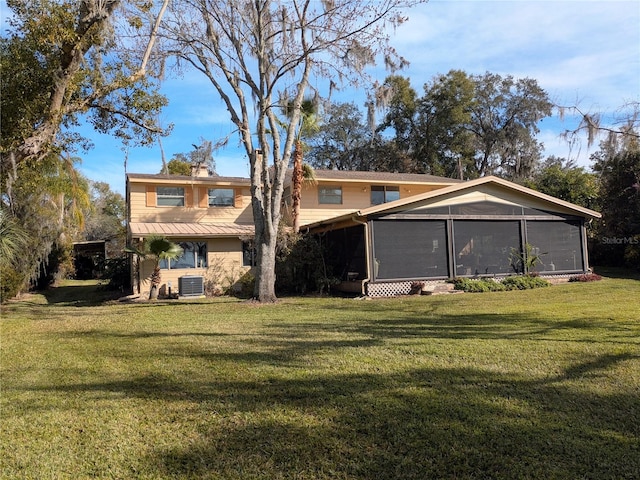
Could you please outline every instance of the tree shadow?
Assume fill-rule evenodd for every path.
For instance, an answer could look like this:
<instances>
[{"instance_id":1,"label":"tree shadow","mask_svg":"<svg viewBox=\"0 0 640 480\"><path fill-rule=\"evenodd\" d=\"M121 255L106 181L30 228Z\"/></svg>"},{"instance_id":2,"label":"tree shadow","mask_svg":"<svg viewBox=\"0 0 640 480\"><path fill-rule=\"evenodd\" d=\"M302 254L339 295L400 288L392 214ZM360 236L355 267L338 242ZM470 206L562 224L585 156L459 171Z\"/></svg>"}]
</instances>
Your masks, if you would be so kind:
<instances>
[{"instance_id":1,"label":"tree shadow","mask_svg":"<svg viewBox=\"0 0 640 480\"><path fill-rule=\"evenodd\" d=\"M115 290L108 290L105 286L91 282L81 283L83 284L71 285L67 285L49 288L40 292L45 298L48 305L83 307L98 306L116 300L122 296L122 292Z\"/></svg>"},{"instance_id":2,"label":"tree shadow","mask_svg":"<svg viewBox=\"0 0 640 480\"><path fill-rule=\"evenodd\" d=\"M597 379L623 364L638 363L640 355L627 352L599 354L574 361L558 374L543 378L482 368L409 368L393 373L312 373L294 376L280 374L282 368L298 368L300 359L331 349L360 349L380 346L391 340L424 336L430 338L521 338L522 332L505 333L503 322L515 322L512 317L495 326L496 316L487 315L456 319L390 319L347 328L344 324L287 324L288 336L281 336L282 324L266 325L266 333L253 337L250 349L219 352L188 343L168 344L161 354L169 364L172 356L196 358L203 369L215 369L220 363L253 369L270 364L272 374L229 379L216 375L176 376L155 372L126 380L80 383L41 388L42 392L88 397L98 402L114 397L162 402L169 416L189 415L189 420L166 426L179 438L189 438L188 442L169 441L149 446L149 454L136 462L135 469L153 478L252 478L348 479L399 478L405 479L474 478L510 479L515 478L607 479L638 478L640 471L640 397L637 391L623 388L615 392L580 387L580 381ZM341 325L346 334L353 328L355 339L326 340L318 329L334 332ZM123 335L132 339L191 335L135 333ZM88 332L94 336L120 336L109 332ZM190 404L190 412L184 412L184 403Z\"/></svg>"},{"instance_id":3,"label":"tree shadow","mask_svg":"<svg viewBox=\"0 0 640 480\"><path fill-rule=\"evenodd\" d=\"M177 442L154 447L136 468L160 478L398 478L409 479L442 478L636 478L640 470L640 427L636 420L640 410L640 399L633 393L604 394L588 393L562 384L560 380L596 374L622 362L637 361L637 354L604 355L572 366L556 378L531 380L515 375L474 368L456 369L413 369L395 375L373 374L327 375L301 379L271 378L267 381L180 381L155 375L125 381L69 385L51 389L74 395L79 393L101 395L118 392L128 397L175 402L195 402L202 420L193 427L197 438L184 445Z\"/></svg>"}]
</instances>

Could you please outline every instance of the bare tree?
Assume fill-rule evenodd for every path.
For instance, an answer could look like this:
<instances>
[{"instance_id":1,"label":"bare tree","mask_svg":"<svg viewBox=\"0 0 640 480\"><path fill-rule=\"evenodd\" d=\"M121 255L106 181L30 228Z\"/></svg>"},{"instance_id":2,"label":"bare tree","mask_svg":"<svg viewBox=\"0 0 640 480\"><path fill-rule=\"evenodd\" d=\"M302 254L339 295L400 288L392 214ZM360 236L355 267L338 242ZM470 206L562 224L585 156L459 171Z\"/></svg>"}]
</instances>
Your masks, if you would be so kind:
<instances>
[{"instance_id":1,"label":"bare tree","mask_svg":"<svg viewBox=\"0 0 640 480\"><path fill-rule=\"evenodd\" d=\"M303 99L312 79L316 90L322 79L326 80L328 94L335 85L356 85L363 79L365 68L382 56L387 67L394 68L405 63L389 45L389 28L400 25L405 19L401 14L403 9L421 1L413 0L175 0L162 30L168 51L206 75L224 103L249 158L257 263L255 298L264 302L275 301L275 253L285 176L291 157L300 120ZM282 98L293 105L285 122L281 115Z\"/></svg>"},{"instance_id":2,"label":"bare tree","mask_svg":"<svg viewBox=\"0 0 640 480\"><path fill-rule=\"evenodd\" d=\"M593 145L599 135L605 134L607 143L614 144L620 140L624 142L637 141L640 137L638 133L640 126L640 101L630 101L622 105L614 114L606 116L602 113L585 111L578 105L564 106L556 105L561 120L565 119L567 115L575 115L580 119L576 127L565 130L560 136L573 145L582 134L586 134L588 148Z\"/></svg>"}]
</instances>

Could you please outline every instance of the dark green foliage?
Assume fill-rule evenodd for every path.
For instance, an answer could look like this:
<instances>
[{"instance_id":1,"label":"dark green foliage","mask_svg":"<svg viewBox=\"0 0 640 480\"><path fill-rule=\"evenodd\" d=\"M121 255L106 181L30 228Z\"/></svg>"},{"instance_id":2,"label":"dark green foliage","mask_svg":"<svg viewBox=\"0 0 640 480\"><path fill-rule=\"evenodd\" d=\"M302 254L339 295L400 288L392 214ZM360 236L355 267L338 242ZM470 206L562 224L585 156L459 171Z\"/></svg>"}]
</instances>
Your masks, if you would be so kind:
<instances>
[{"instance_id":1,"label":"dark green foliage","mask_svg":"<svg viewBox=\"0 0 640 480\"><path fill-rule=\"evenodd\" d=\"M90 241L106 241L107 258L117 257L122 253L126 242L126 230L125 226L126 212L126 205L124 197L119 193L112 191L106 182L90 182L91 205L85 213L84 229L79 235L77 240Z\"/></svg>"},{"instance_id":2,"label":"dark green foliage","mask_svg":"<svg viewBox=\"0 0 640 480\"><path fill-rule=\"evenodd\" d=\"M500 281L486 278L475 279L463 278L459 278L454 281L455 289L471 293L489 292L511 290L522 290L545 287L551 285L548 281L538 277L526 275L514 276L508 277Z\"/></svg>"},{"instance_id":3,"label":"dark green foliage","mask_svg":"<svg viewBox=\"0 0 640 480\"><path fill-rule=\"evenodd\" d=\"M125 256L121 257L111 258L105 261L104 268L103 279L108 281L106 288L110 290L128 291L131 287L130 268L130 260Z\"/></svg>"},{"instance_id":4,"label":"dark green foliage","mask_svg":"<svg viewBox=\"0 0 640 480\"><path fill-rule=\"evenodd\" d=\"M470 293L476 293L498 291L506 290L503 284L492 279L477 279L461 278L454 281L455 289L464 291Z\"/></svg>"},{"instance_id":5,"label":"dark green foliage","mask_svg":"<svg viewBox=\"0 0 640 480\"><path fill-rule=\"evenodd\" d=\"M545 287L549 286L551 284L546 280L539 277L528 275L521 276L516 276L508 277L501 281L506 290L522 290Z\"/></svg>"},{"instance_id":6,"label":"dark green foliage","mask_svg":"<svg viewBox=\"0 0 640 480\"><path fill-rule=\"evenodd\" d=\"M167 173L171 175L180 175L187 176L191 175L191 165L188 161L173 157L167 164L167 172L159 172L162 173Z\"/></svg>"},{"instance_id":7,"label":"dark green foliage","mask_svg":"<svg viewBox=\"0 0 640 480\"><path fill-rule=\"evenodd\" d=\"M531 180L524 182L525 186L566 201L591 209L598 210L598 183L596 174L586 172L584 168L575 166L572 162L551 156L536 172Z\"/></svg>"},{"instance_id":8,"label":"dark green foliage","mask_svg":"<svg viewBox=\"0 0 640 480\"><path fill-rule=\"evenodd\" d=\"M530 176L540 159L542 146L535 136L539 131L537 122L551 114L551 104L547 94L532 78L516 79L509 75L503 77L496 74L471 75L459 70L452 70L446 74L437 75L424 85L424 94L420 98L410 83L410 79L399 76L389 76L378 92L386 111L381 123L367 128L357 107L352 104L333 106L326 111L319 134L310 142L312 163L316 167L356 170L387 171L430 174L465 179L494 174L513 179L521 179Z\"/></svg>"},{"instance_id":9,"label":"dark green foliage","mask_svg":"<svg viewBox=\"0 0 640 480\"><path fill-rule=\"evenodd\" d=\"M600 198L602 218L597 224L593 243L592 260L596 265L618 266L640 269L640 146L636 140L619 145L603 144L599 152L593 155L594 171L600 175Z\"/></svg>"},{"instance_id":10,"label":"dark green foliage","mask_svg":"<svg viewBox=\"0 0 640 480\"><path fill-rule=\"evenodd\" d=\"M276 266L276 287L279 292L289 294L327 293L331 287L339 282L325 261L327 250L322 241L322 237L307 235L299 235L289 234L285 236L286 242L282 242Z\"/></svg>"},{"instance_id":11,"label":"dark green foliage","mask_svg":"<svg viewBox=\"0 0 640 480\"><path fill-rule=\"evenodd\" d=\"M0 268L0 303L5 303L19 293L25 281L24 277L20 273L10 266Z\"/></svg>"},{"instance_id":12,"label":"dark green foliage","mask_svg":"<svg viewBox=\"0 0 640 480\"><path fill-rule=\"evenodd\" d=\"M239 287L234 293L241 298L252 298L255 286L255 278L254 274L250 270L241 276L236 285Z\"/></svg>"}]
</instances>

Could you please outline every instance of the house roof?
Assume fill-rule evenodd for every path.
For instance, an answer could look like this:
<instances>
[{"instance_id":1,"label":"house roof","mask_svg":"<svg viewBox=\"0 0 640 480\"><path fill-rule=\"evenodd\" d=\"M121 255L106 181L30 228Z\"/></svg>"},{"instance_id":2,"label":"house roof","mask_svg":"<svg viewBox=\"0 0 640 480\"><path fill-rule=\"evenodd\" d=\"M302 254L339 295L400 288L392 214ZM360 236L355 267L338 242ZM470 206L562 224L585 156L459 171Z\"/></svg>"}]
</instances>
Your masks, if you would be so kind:
<instances>
[{"instance_id":1,"label":"house roof","mask_svg":"<svg viewBox=\"0 0 640 480\"><path fill-rule=\"evenodd\" d=\"M579 216L591 218L601 218L600 213L514 183L494 176L489 176L459 183L428 192L415 195L391 202L385 203L360 210L356 210L352 212L328 219L304 225L306 229L336 223L344 222L355 217L365 218L369 216L403 210L410 206L422 203L427 203L448 196L456 196L470 190L476 189L484 185L493 185L516 193L530 199L538 200L571 212Z\"/></svg>"},{"instance_id":2,"label":"house roof","mask_svg":"<svg viewBox=\"0 0 640 480\"><path fill-rule=\"evenodd\" d=\"M355 182L365 182L369 183L373 182L388 183L419 183L452 184L462 183L462 180L425 174L396 173L384 172L362 171L326 170L314 170L315 180L323 180L336 181L347 180Z\"/></svg>"},{"instance_id":3,"label":"house roof","mask_svg":"<svg viewBox=\"0 0 640 480\"><path fill-rule=\"evenodd\" d=\"M217 184L250 185L250 179L243 177L211 176L206 176L202 177L194 176L159 174L144 174L128 173L127 176L128 181L137 182L143 182L147 183L150 181L158 183L164 182L171 183L176 183Z\"/></svg>"},{"instance_id":4,"label":"house roof","mask_svg":"<svg viewBox=\"0 0 640 480\"><path fill-rule=\"evenodd\" d=\"M314 170L315 179L319 181L342 181L370 183L415 183L447 185L461 183L462 180L425 174L394 173L386 172L331 170L321 170ZM183 183L187 182L199 184L219 184L250 185L250 179L243 177L209 176L205 177L162 174L145 174L127 173L127 179L132 182L152 182ZM286 183L290 182L292 171L290 168L287 172Z\"/></svg>"},{"instance_id":5,"label":"house roof","mask_svg":"<svg viewBox=\"0 0 640 480\"><path fill-rule=\"evenodd\" d=\"M144 237L156 234L174 237L205 237L209 238L216 237L231 237L254 236L254 224L214 223L153 223L131 222L129 226L132 236L137 237Z\"/></svg>"}]
</instances>

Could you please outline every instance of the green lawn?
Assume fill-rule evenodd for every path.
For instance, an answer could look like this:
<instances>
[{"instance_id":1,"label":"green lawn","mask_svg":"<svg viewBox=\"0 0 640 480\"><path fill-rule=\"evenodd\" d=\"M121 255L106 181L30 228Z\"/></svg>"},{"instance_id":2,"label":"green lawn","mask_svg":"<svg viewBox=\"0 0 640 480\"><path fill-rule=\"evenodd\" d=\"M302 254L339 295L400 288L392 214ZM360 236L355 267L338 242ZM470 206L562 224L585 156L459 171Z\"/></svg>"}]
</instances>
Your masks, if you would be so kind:
<instances>
[{"instance_id":1,"label":"green lawn","mask_svg":"<svg viewBox=\"0 0 640 480\"><path fill-rule=\"evenodd\" d=\"M1 378L0 477L10 479L156 478L285 479L640 479L640 280L609 277L600 282L562 285L538 290L370 300L330 298L289 298L265 307L230 299L136 303L101 302L93 286L74 284L3 307L1 322Z\"/></svg>"}]
</instances>

